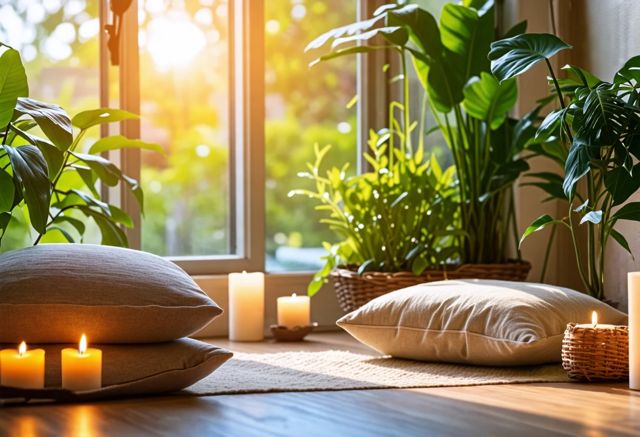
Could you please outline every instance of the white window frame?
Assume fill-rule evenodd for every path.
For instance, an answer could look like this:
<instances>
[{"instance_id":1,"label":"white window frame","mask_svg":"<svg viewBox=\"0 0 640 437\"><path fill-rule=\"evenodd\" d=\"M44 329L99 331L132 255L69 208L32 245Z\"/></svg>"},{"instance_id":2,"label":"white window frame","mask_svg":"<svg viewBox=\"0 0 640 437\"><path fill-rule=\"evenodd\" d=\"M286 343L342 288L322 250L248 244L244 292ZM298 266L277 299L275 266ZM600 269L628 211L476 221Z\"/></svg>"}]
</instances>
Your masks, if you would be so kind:
<instances>
[{"instance_id":1,"label":"white window frame","mask_svg":"<svg viewBox=\"0 0 640 437\"><path fill-rule=\"evenodd\" d=\"M228 0L230 19L230 88L233 93L229 110L232 125L230 131L230 221L236 225L230 229L231 255L211 256L190 256L168 257L191 275L220 275L235 271L265 271L265 150L264 127L265 108L264 87L264 0ZM380 102L387 99L386 93L381 93L382 67L387 61L384 54L366 56L358 55L357 89L360 99L358 106L358 157L362 154L370 128L378 128L386 119L386 114L366 111L368 107L387 107ZM134 0L123 18L120 43L119 94L119 108L140 114L138 23L138 1ZM141 249L140 210L135 200L124 186L118 190L108 190L109 201L119 205L133 217L134 227L126 230L131 248ZM140 150L125 149L111 158L119 163L124 173L139 180L141 160ZM106 37L101 34L101 106L109 106L107 89L109 61L106 51ZM368 17L385 0L357 0L358 19ZM131 138L140 138L140 124L138 120L128 120L120 123L120 133ZM311 277L311 272L275 273L282 278L290 277L296 284ZM101 0L101 28L109 21L108 0Z\"/></svg>"}]
</instances>

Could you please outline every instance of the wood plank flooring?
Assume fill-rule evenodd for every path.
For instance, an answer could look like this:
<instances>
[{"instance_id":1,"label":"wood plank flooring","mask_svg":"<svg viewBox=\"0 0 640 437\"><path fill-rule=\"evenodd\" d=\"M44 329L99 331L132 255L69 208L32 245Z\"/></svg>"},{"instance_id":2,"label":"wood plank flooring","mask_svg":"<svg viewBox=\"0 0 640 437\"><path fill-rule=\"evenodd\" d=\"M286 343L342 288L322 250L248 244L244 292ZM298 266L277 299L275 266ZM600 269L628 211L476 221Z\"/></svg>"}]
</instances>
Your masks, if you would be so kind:
<instances>
[{"instance_id":1,"label":"wood plank flooring","mask_svg":"<svg viewBox=\"0 0 640 437\"><path fill-rule=\"evenodd\" d=\"M628 390L626 384L534 384L395 390L381 390L210 396L199 398L170 396L72 405L35 405L0 408L0 435L25 437L38 436L80 436L84 437L157 435L166 436L372 436L544 436L551 435L578 436L640 435L640 393ZM233 350L258 353L295 349L314 350L341 349L364 353L374 353L344 334L324 334L311 335L304 346L267 343L233 343L220 339L211 342Z\"/></svg>"}]
</instances>

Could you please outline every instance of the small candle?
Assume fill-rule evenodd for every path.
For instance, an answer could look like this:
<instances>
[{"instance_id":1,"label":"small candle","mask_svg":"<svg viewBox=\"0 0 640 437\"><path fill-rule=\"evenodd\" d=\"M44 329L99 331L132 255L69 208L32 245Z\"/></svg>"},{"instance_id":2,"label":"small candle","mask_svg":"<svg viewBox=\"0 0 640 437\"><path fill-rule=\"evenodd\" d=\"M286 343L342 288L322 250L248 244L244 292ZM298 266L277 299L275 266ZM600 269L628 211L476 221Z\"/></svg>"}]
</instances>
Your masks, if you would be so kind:
<instances>
[{"instance_id":1,"label":"small candle","mask_svg":"<svg viewBox=\"0 0 640 437\"><path fill-rule=\"evenodd\" d=\"M229 305L229 338L233 341L260 341L264 339L264 274L260 272L252 273L243 272L229 274L228 281Z\"/></svg>"},{"instance_id":2,"label":"small candle","mask_svg":"<svg viewBox=\"0 0 640 437\"><path fill-rule=\"evenodd\" d=\"M310 296L299 296L294 293L290 296L280 297L277 300L277 307L278 325L285 326L291 328L298 326L306 326L310 325Z\"/></svg>"},{"instance_id":3,"label":"small candle","mask_svg":"<svg viewBox=\"0 0 640 437\"><path fill-rule=\"evenodd\" d=\"M578 328L582 328L603 329L615 329L617 325L607 324L598 324L598 319L597 312L593 310L591 318L591 324L576 324L577 329Z\"/></svg>"},{"instance_id":4,"label":"small candle","mask_svg":"<svg viewBox=\"0 0 640 437\"><path fill-rule=\"evenodd\" d=\"M634 390L640 390L640 272L630 272L628 275L628 308L629 324L628 328L629 334L629 387Z\"/></svg>"},{"instance_id":5,"label":"small candle","mask_svg":"<svg viewBox=\"0 0 640 437\"><path fill-rule=\"evenodd\" d=\"M41 349L28 350L24 340L17 349L5 349L0 352L0 384L4 386L33 389L40 389L44 388L45 362L45 351Z\"/></svg>"},{"instance_id":6,"label":"small candle","mask_svg":"<svg viewBox=\"0 0 640 437\"><path fill-rule=\"evenodd\" d=\"M83 334L79 343L79 349L67 348L63 349L61 353L62 375L62 388L73 391L82 391L98 389L102 387L102 350L94 348L87 348L87 340L85 335Z\"/></svg>"}]
</instances>

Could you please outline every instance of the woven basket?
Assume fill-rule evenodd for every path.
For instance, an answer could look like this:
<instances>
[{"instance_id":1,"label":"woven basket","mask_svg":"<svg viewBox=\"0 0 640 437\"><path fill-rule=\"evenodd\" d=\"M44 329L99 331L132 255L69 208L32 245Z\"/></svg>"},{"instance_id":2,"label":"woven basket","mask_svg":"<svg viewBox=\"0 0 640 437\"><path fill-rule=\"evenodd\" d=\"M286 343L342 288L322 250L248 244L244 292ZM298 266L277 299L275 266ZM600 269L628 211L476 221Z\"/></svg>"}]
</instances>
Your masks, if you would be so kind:
<instances>
[{"instance_id":1,"label":"woven basket","mask_svg":"<svg viewBox=\"0 0 640 437\"><path fill-rule=\"evenodd\" d=\"M361 275L357 273L357 266L340 266L332 272L330 276L341 308L345 311L350 312L360 307L375 298L395 290L423 283L452 279L488 279L518 281L525 281L531 267L530 263L523 261L511 261L503 264L466 264L439 269L428 270L417 276L410 272L366 272Z\"/></svg>"},{"instance_id":2,"label":"woven basket","mask_svg":"<svg viewBox=\"0 0 640 437\"><path fill-rule=\"evenodd\" d=\"M562 364L569 377L574 380L602 381L607 380L616 380L628 378L629 367L628 358L628 326L601 327L597 328L578 326L574 323L569 323L565 331L562 347Z\"/></svg>"}]
</instances>

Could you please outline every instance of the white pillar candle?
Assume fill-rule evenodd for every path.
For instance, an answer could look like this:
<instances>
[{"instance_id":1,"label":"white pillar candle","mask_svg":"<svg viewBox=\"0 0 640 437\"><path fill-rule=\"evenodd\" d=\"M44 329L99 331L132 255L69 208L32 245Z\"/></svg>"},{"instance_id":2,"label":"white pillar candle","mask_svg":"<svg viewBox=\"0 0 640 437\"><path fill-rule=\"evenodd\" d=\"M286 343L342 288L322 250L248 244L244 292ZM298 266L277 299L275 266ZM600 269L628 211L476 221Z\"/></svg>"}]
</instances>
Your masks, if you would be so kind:
<instances>
[{"instance_id":1,"label":"white pillar candle","mask_svg":"<svg viewBox=\"0 0 640 437\"><path fill-rule=\"evenodd\" d=\"M640 272L630 272L628 275L628 299L629 331L629 388L636 390L640 390Z\"/></svg>"},{"instance_id":2,"label":"white pillar candle","mask_svg":"<svg viewBox=\"0 0 640 437\"><path fill-rule=\"evenodd\" d=\"M41 349L28 350L24 340L17 349L5 349L0 352L0 384L4 386L31 389L40 389L44 388L45 364L45 351Z\"/></svg>"},{"instance_id":3,"label":"white pillar candle","mask_svg":"<svg viewBox=\"0 0 640 437\"><path fill-rule=\"evenodd\" d=\"M102 350L94 348L87 348L87 343L86 336L83 334L80 341L78 349L70 348L64 348L61 353L62 388L73 391L82 391L99 389L102 385Z\"/></svg>"},{"instance_id":4,"label":"white pillar candle","mask_svg":"<svg viewBox=\"0 0 640 437\"><path fill-rule=\"evenodd\" d=\"M277 309L278 325L290 328L297 326L306 326L310 325L310 296L299 296L294 293L292 296L279 297L277 300Z\"/></svg>"},{"instance_id":5,"label":"white pillar candle","mask_svg":"<svg viewBox=\"0 0 640 437\"><path fill-rule=\"evenodd\" d=\"M229 274L228 281L229 307L229 338L233 341L260 341L264 339L264 274L259 272L253 273L242 272Z\"/></svg>"}]
</instances>

